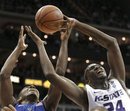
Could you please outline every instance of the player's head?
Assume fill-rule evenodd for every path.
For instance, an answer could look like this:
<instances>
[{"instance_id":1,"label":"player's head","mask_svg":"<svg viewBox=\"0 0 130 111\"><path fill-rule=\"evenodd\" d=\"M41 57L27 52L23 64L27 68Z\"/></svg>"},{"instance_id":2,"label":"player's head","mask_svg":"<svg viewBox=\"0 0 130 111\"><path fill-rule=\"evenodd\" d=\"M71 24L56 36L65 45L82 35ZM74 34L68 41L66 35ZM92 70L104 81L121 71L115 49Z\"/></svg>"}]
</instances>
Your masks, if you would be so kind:
<instances>
[{"instance_id":1,"label":"player's head","mask_svg":"<svg viewBox=\"0 0 130 111\"><path fill-rule=\"evenodd\" d=\"M19 99L21 102L25 101L34 102L38 102L39 100L39 92L36 88L35 86L31 85L32 86L27 86L22 89L19 95Z\"/></svg>"},{"instance_id":2,"label":"player's head","mask_svg":"<svg viewBox=\"0 0 130 111\"><path fill-rule=\"evenodd\" d=\"M107 75L105 70L101 65L94 63L89 65L88 66L85 70L84 74L85 80L90 80L92 83L92 81L103 80L107 78Z\"/></svg>"}]
</instances>

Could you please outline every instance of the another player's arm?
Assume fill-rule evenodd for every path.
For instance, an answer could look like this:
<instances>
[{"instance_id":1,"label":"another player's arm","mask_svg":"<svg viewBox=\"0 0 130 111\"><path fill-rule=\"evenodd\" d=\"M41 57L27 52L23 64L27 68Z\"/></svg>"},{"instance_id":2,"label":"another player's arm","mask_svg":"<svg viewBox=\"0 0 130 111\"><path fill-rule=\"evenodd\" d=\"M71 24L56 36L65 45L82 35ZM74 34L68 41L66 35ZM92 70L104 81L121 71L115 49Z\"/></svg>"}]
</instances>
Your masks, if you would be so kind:
<instances>
[{"instance_id":1,"label":"another player's arm","mask_svg":"<svg viewBox=\"0 0 130 111\"><path fill-rule=\"evenodd\" d=\"M16 111L16 109L14 108L15 107L10 104L7 108L7 106L3 107L1 111Z\"/></svg>"},{"instance_id":2,"label":"another player's arm","mask_svg":"<svg viewBox=\"0 0 130 111\"><path fill-rule=\"evenodd\" d=\"M126 81L125 80L125 68L122 56L120 50L119 46L118 45L117 41L114 37L110 36L99 30L87 24L79 22L78 20L75 20L75 26L74 24L75 29L76 29L86 35L88 35L92 37L93 37L94 40L99 44L108 50L107 52L108 62L110 66L112 74L112 77L114 77L120 80Z\"/></svg>"},{"instance_id":3,"label":"another player's arm","mask_svg":"<svg viewBox=\"0 0 130 111\"><path fill-rule=\"evenodd\" d=\"M61 45L58 58L56 66L56 73L60 75L60 76L64 76L66 71L67 64L68 52L68 41L72 28L73 27L68 27L68 30L64 31L66 32L61 32L61 38L60 36L61 40ZM52 108L49 110L54 110L52 111L56 110L58 104L60 100L62 92L56 87L52 85L51 86L45 99L44 98L45 103L48 108Z\"/></svg>"},{"instance_id":4,"label":"another player's arm","mask_svg":"<svg viewBox=\"0 0 130 111\"><path fill-rule=\"evenodd\" d=\"M85 107L86 103L87 102L83 99L87 97L84 97L84 95L86 95L84 90L78 87L75 83L68 79L62 76L59 76L56 72L46 52L43 42L36 34L31 31L31 33L29 34L33 40L36 44L38 48L39 52L40 60L43 71L45 76L51 83L53 85L60 90L69 98L74 102L83 107Z\"/></svg>"},{"instance_id":5,"label":"another player's arm","mask_svg":"<svg viewBox=\"0 0 130 111\"><path fill-rule=\"evenodd\" d=\"M16 65L17 60L23 49L24 50L25 50L27 46L27 45L24 44L25 36L25 34L23 37L23 26L21 26L21 30L20 31L18 43L14 50L7 59L2 68L0 72L0 80L1 78L0 82L2 83L0 83L1 87L0 85L1 89L1 100L2 106L6 106L10 104L13 104L15 100L13 96L13 87L12 83L10 79L11 74L13 70Z\"/></svg>"}]
</instances>

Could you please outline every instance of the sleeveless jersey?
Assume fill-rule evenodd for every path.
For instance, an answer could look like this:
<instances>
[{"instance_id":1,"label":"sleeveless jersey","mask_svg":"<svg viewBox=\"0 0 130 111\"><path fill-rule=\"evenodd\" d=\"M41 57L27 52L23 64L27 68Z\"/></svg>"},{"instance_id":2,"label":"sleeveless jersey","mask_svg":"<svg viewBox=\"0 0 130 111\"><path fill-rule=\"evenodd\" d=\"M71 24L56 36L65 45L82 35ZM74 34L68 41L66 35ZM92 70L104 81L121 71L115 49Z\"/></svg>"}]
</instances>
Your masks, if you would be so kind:
<instances>
[{"instance_id":1,"label":"sleeveless jersey","mask_svg":"<svg viewBox=\"0 0 130 111\"><path fill-rule=\"evenodd\" d=\"M87 93L89 105L89 111L93 108L97 106L101 106L105 107L108 111L130 111L130 99L128 95L123 88L117 79L113 79L109 80L109 89L105 90L99 89L95 89L88 85L85 85L85 86Z\"/></svg>"},{"instance_id":2,"label":"sleeveless jersey","mask_svg":"<svg viewBox=\"0 0 130 111\"><path fill-rule=\"evenodd\" d=\"M38 102L40 103L34 103L30 104L32 103L28 104L16 104L15 109L16 107L16 111L46 111L44 106L42 102Z\"/></svg>"}]
</instances>

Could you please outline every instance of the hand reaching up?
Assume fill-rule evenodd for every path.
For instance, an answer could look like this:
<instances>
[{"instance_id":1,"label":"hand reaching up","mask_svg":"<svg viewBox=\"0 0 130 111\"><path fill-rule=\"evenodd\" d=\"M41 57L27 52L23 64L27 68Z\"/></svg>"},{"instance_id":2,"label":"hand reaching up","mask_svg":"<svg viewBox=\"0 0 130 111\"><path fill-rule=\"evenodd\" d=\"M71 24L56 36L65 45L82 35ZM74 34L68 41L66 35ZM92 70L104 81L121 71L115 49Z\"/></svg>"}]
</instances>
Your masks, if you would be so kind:
<instances>
[{"instance_id":1,"label":"hand reaching up","mask_svg":"<svg viewBox=\"0 0 130 111\"><path fill-rule=\"evenodd\" d=\"M26 34L22 34L24 33L24 29L22 25L21 28L19 35L19 39L18 42L17 47L22 50L25 50L28 46L29 45L25 44Z\"/></svg>"},{"instance_id":2,"label":"hand reaching up","mask_svg":"<svg viewBox=\"0 0 130 111\"><path fill-rule=\"evenodd\" d=\"M30 26L25 26L25 28L28 34L36 44L37 45L41 45L45 42L41 40L40 37L33 32Z\"/></svg>"},{"instance_id":3,"label":"hand reaching up","mask_svg":"<svg viewBox=\"0 0 130 111\"><path fill-rule=\"evenodd\" d=\"M61 30L61 37L60 37L62 41L64 40L68 40L70 36L73 26L73 22L72 22L68 20L67 24L66 25L66 29Z\"/></svg>"}]
</instances>

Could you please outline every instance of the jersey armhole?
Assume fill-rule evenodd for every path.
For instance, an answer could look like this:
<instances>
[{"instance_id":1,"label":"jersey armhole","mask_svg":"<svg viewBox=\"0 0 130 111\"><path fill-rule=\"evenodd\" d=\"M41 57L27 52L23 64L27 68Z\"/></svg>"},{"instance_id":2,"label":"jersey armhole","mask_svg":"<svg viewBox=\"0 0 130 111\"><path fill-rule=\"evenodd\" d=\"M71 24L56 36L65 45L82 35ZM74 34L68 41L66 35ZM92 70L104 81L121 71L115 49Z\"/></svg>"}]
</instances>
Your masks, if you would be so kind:
<instances>
[{"instance_id":1,"label":"jersey armhole","mask_svg":"<svg viewBox=\"0 0 130 111\"><path fill-rule=\"evenodd\" d=\"M46 111L48 111L46 107L45 106L43 99L41 102L45 110Z\"/></svg>"}]
</instances>

